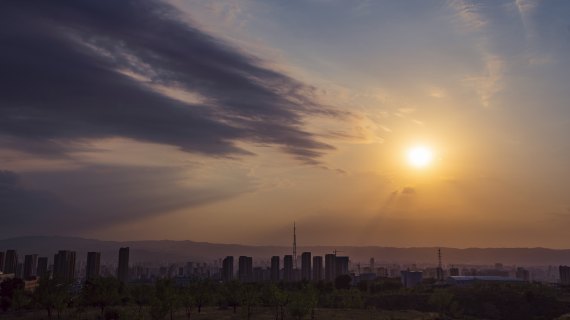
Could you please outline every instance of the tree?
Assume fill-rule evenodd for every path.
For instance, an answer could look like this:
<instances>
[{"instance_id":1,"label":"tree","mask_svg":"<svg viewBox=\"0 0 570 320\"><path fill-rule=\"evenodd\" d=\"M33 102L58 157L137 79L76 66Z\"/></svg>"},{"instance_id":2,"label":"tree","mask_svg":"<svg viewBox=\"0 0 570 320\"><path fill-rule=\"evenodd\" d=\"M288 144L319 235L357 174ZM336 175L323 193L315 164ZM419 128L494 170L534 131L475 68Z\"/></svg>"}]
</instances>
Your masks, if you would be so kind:
<instances>
[{"instance_id":1,"label":"tree","mask_svg":"<svg viewBox=\"0 0 570 320\"><path fill-rule=\"evenodd\" d=\"M309 305L311 310L311 319L315 319L315 309L317 306L319 299L319 291L312 285L310 285L305 288L305 298Z\"/></svg>"},{"instance_id":2,"label":"tree","mask_svg":"<svg viewBox=\"0 0 570 320\"><path fill-rule=\"evenodd\" d=\"M20 291L24 291L24 280L17 278L7 279L0 283L0 306L4 312L11 308L14 304L14 296Z\"/></svg>"},{"instance_id":3,"label":"tree","mask_svg":"<svg viewBox=\"0 0 570 320\"><path fill-rule=\"evenodd\" d=\"M226 300L227 304L233 308L233 312L235 315L238 304L239 306L240 298L241 284L237 281L232 281L225 283L225 284L222 290L223 298Z\"/></svg>"},{"instance_id":4,"label":"tree","mask_svg":"<svg viewBox=\"0 0 570 320\"><path fill-rule=\"evenodd\" d=\"M448 315L453 302L453 298L454 298L453 294L448 291L444 289L436 289L429 299L430 304L436 307L439 313L442 318L446 318Z\"/></svg>"},{"instance_id":5,"label":"tree","mask_svg":"<svg viewBox=\"0 0 570 320\"><path fill-rule=\"evenodd\" d=\"M258 304L259 300L258 288L253 284L243 284L241 291L241 302L244 307L244 312L248 320L251 319L253 312L253 308Z\"/></svg>"},{"instance_id":6,"label":"tree","mask_svg":"<svg viewBox=\"0 0 570 320\"><path fill-rule=\"evenodd\" d=\"M195 296L193 291L189 288L185 287L186 288L181 288L178 292L179 300L181 304L184 308L188 319L190 319L191 318L192 310L195 304Z\"/></svg>"},{"instance_id":7,"label":"tree","mask_svg":"<svg viewBox=\"0 0 570 320\"><path fill-rule=\"evenodd\" d=\"M152 299L152 287L145 285L135 285L130 289L130 294L133 300L138 307L138 312L139 318L142 318L142 309L144 305L149 305Z\"/></svg>"},{"instance_id":8,"label":"tree","mask_svg":"<svg viewBox=\"0 0 570 320\"><path fill-rule=\"evenodd\" d=\"M273 283L264 286L262 293L262 299L264 304L274 309L275 313L275 320L279 319L280 304L282 299L283 293L280 288L279 288Z\"/></svg>"},{"instance_id":9,"label":"tree","mask_svg":"<svg viewBox=\"0 0 570 320\"><path fill-rule=\"evenodd\" d=\"M101 313L101 317L104 317L106 308L120 302L121 295L119 294L120 282L116 278L110 277L106 277L102 278L88 279L83 287L82 294L84 299L88 305L92 305L100 308Z\"/></svg>"},{"instance_id":10,"label":"tree","mask_svg":"<svg viewBox=\"0 0 570 320\"><path fill-rule=\"evenodd\" d=\"M48 318L52 320L52 314L55 309L58 314L58 319L70 300L70 297L68 285L59 283L55 280L47 277L42 277L37 288L36 289L33 294L33 301L39 305L47 311Z\"/></svg>"},{"instance_id":11,"label":"tree","mask_svg":"<svg viewBox=\"0 0 570 320\"><path fill-rule=\"evenodd\" d=\"M201 310L203 306L207 304L210 300L212 296L212 285L210 281L208 280L202 280L204 281L200 281L195 285L194 289L195 295L195 301L198 308L198 313L201 313Z\"/></svg>"},{"instance_id":12,"label":"tree","mask_svg":"<svg viewBox=\"0 0 570 320\"><path fill-rule=\"evenodd\" d=\"M313 320L314 318L314 309L316 306L318 298L317 294L317 290L311 285L307 285L300 291L295 292L291 296L291 300L288 307L290 313L295 319L300 320L310 313Z\"/></svg>"},{"instance_id":13,"label":"tree","mask_svg":"<svg viewBox=\"0 0 570 320\"><path fill-rule=\"evenodd\" d=\"M355 288L352 288L348 290L339 290L335 292L334 301L332 306L338 308L359 308L363 307L364 302L363 301L362 292Z\"/></svg>"},{"instance_id":14,"label":"tree","mask_svg":"<svg viewBox=\"0 0 570 320\"><path fill-rule=\"evenodd\" d=\"M357 286L360 291L364 293L368 292L369 285L368 281L364 280L361 281L357 283L359 284Z\"/></svg>"},{"instance_id":15,"label":"tree","mask_svg":"<svg viewBox=\"0 0 570 320\"><path fill-rule=\"evenodd\" d=\"M17 311L19 311L30 304L31 300L29 293L24 290L23 288L18 288L20 289L15 290L13 294L12 301L12 307Z\"/></svg>"},{"instance_id":16,"label":"tree","mask_svg":"<svg viewBox=\"0 0 570 320\"><path fill-rule=\"evenodd\" d=\"M341 275L335 278L335 288L339 290L344 289L348 290L351 286L352 278L348 275Z\"/></svg>"},{"instance_id":17,"label":"tree","mask_svg":"<svg viewBox=\"0 0 570 320\"><path fill-rule=\"evenodd\" d=\"M169 311L162 301L155 297L153 297L149 311L150 317L154 320L160 320L165 318Z\"/></svg>"},{"instance_id":18,"label":"tree","mask_svg":"<svg viewBox=\"0 0 570 320\"><path fill-rule=\"evenodd\" d=\"M178 308L178 297L176 293L171 280L169 279L162 280L158 280L155 284L155 296L158 301L154 301L160 303L162 307L158 310L166 310L170 315L170 319L172 320L174 315L175 310Z\"/></svg>"}]
</instances>

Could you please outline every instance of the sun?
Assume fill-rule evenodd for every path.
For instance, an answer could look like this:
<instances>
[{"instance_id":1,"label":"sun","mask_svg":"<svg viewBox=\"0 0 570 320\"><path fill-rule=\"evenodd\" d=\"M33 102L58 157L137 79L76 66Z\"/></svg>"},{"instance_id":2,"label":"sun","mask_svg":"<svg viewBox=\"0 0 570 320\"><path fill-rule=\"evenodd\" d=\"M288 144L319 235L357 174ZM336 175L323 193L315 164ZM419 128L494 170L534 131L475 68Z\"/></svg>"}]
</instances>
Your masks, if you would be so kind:
<instances>
[{"instance_id":1,"label":"sun","mask_svg":"<svg viewBox=\"0 0 570 320\"><path fill-rule=\"evenodd\" d=\"M428 167L432 163L433 159L433 151L430 147L424 146L414 146L407 150L406 156L408 164L416 168L423 168Z\"/></svg>"}]
</instances>

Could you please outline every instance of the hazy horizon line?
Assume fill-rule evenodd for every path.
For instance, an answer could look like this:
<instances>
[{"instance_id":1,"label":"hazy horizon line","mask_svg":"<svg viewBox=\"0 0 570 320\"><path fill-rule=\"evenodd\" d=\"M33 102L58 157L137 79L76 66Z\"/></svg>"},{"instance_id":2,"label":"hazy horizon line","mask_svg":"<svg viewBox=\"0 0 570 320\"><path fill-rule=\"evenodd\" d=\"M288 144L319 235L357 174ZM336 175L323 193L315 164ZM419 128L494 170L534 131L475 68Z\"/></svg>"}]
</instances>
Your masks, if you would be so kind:
<instances>
[{"instance_id":1,"label":"hazy horizon line","mask_svg":"<svg viewBox=\"0 0 570 320\"><path fill-rule=\"evenodd\" d=\"M201 241L186 239L182 240L168 239L155 239L133 240L118 240L102 239L78 236L52 235L29 235L25 236L21 236L4 238L0 238L0 241L15 240L25 238L71 238L103 242L115 242L119 243L134 242L147 242L151 241L162 242L191 242L201 244L226 245L252 247L292 247L292 245L276 244L254 244L232 243ZM424 246L385 246L377 244L364 244L360 245L342 244L311 244L307 245L297 245L301 248L308 247L357 247L361 248L370 247L386 248L405 249L427 249L431 248L454 249L462 250L475 249L541 249L562 251L565 250L570 250L570 248L563 248L543 247L539 246L533 247L472 247L474 246L466 247L432 246L434 245Z\"/></svg>"}]
</instances>

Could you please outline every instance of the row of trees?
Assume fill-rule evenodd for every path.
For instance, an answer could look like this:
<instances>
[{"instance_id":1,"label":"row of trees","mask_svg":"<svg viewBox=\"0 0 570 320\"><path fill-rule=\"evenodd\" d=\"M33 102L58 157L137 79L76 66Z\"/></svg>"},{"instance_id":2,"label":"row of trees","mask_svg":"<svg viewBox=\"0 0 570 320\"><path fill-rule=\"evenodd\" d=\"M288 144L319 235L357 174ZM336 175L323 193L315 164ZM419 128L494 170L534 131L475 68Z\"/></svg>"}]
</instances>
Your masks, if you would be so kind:
<instances>
[{"instance_id":1,"label":"row of trees","mask_svg":"<svg viewBox=\"0 0 570 320\"><path fill-rule=\"evenodd\" d=\"M134 284L126 285L115 278L110 277L87 280L80 290L73 290L72 284L64 284L52 279L43 278L34 292L24 291L24 281L17 279L10 279L1 283L0 292L1 306L4 311L20 312L33 309L44 309L49 319L60 319L64 313L73 313L75 317L80 317L89 308L98 308L102 319L142 319L145 312L153 319L173 319L175 314L182 312L190 319L195 312L200 313L205 306L215 306L225 309L229 309L234 313L241 312L246 319L250 319L258 307L269 307L274 314L276 320L293 319L303 319L312 312L314 318L314 310L318 302L318 290L309 283L301 283L287 288L273 284L242 284L236 281L223 284L210 281L199 281L187 286L176 286L171 279L157 280L154 285L142 284Z\"/></svg>"},{"instance_id":2,"label":"row of trees","mask_svg":"<svg viewBox=\"0 0 570 320\"><path fill-rule=\"evenodd\" d=\"M370 282L361 282L355 287L350 286L350 277L338 277L334 283L319 282L315 284L306 282L273 284L269 283L248 283L230 282L225 284L209 281L198 281L186 286L177 286L169 279L158 280L154 285L142 284L124 284L113 278L99 278L87 281L81 288L74 289L72 285L59 283L51 279L41 279L39 286L33 293L25 292L23 280L15 279L6 280L0 286L0 306L3 310L16 312L28 309L44 309L50 319L72 313L79 318L89 309L97 308L102 319L141 319L144 315L153 319L172 319L183 312L189 320L194 313L200 313L205 306L212 306L242 315L246 319L250 319L259 309L270 310L275 320L315 318L315 308L373 308L391 310L414 310L439 313L442 318L464 318L468 316L490 319L551 319L570 311L570 305L564 301L568 294L540 284L519 285L482 283L467 287L435 287L429 284L411 290L403 288L397 279L380 279Z\"/></svg>"}]
</instances>

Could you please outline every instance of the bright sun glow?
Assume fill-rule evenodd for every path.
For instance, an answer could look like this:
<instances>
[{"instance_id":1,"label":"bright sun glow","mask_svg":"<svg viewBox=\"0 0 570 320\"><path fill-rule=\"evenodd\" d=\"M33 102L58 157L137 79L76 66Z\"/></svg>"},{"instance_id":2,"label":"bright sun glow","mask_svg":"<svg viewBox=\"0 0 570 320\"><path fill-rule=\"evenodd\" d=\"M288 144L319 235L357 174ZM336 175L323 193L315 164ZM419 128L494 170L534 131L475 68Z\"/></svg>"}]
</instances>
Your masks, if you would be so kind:
<instances>
[{"instance_id":1,"label":"bright sun glow","mask_svg":"<svg viewBox=\"0 0 570 320\"><path fill-rule=\"evenodd\" d=\"M417 168L424 168L431 164L433 157L433 151L429 147L423 146L416 146L411 148L407 152L407 160L410 165Z\"/></svg>"}]
</instances>

